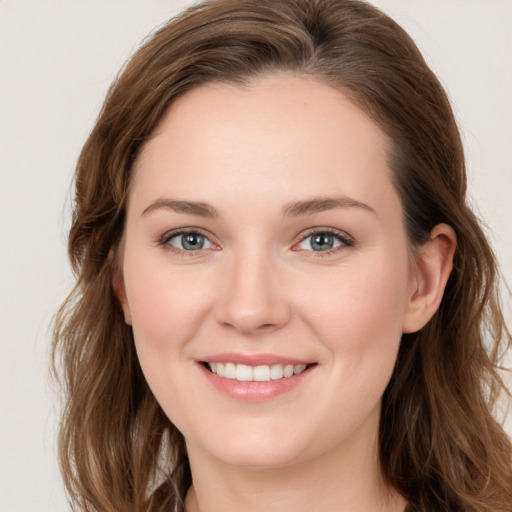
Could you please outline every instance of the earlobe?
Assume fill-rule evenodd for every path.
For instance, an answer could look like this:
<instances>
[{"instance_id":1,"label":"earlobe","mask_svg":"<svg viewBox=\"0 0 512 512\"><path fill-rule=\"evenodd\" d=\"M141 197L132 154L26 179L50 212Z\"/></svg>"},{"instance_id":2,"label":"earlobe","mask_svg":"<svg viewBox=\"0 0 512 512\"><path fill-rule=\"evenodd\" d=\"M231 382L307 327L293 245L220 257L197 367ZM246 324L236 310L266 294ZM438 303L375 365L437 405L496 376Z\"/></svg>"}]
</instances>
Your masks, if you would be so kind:
<instances>
[{"instance_id":1,"label":"earlobe","mask_svg":"<svg viewBox=\"0 0 512 512\"><path fill-rule=\"evenodd\" d=\"M111 274L112 278L111 284L115 295L120 304L124 314L125 323L131 326L132 322L131 313L128 304L124 280L116 252L112 249L109 254L108 260L112 270Z\"/></svg>"},{"instance_id":2,"label":"earlobe","mask_svg":"<svg viewBox=\"0 0 512 512\"><path fill-rule=\"evenodd\" d=\"M447 281L451 273L456 246L456 235L453 229L447 224L439 224L432 230L430 240L418 249L416 258L414 287L405 312L403 324L403 333L411 333L420 330L432 317L438 309L442 299Z\"/></svg>"}]
</instances>

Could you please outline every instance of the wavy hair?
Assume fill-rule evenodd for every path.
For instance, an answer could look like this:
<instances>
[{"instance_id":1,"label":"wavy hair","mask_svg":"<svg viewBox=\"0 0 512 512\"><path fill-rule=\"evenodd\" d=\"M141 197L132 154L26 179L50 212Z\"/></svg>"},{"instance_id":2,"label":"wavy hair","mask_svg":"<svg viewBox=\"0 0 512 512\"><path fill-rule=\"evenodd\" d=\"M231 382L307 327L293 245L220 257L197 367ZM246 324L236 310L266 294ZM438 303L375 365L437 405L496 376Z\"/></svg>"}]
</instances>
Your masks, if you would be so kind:
<instances>
[{"instance_id":1,"label":"wavy hair","mask_svg":"<svg viewBox=\"0 0 512 512\"><path fill-rule=\"evenodd\" d=\"M380 428L380 462L383 475L408 501L411 511L511 512L512 506L512 449L510 440L493 415L498 396L507 391L500 377L500 360L512 341L500 308L496 260L477 219L467 204L465 163L460 136L447 96L410 37L390 18L372 6L358 0L211 0L194 6L159 29L133 55L111 87L95 125L82 150L76 167L74 203L68 250L77 283L55 317L52 367L61 380L65 398L59 441L61 469L73 509L87 511L181 511L191 478L183 436L168 420L149 389L137 360L133 338L111 286L117 263L115 255L123 231L127 197L133 165L143 145L173 101L191 89L210 82L246 83L255 77L282 70L313 77L343 92L381 127L391 140L389 159L395 185L403 204L407 236L414 247L427 241L433 226L444 221L455 229L458 243L452 272L439 310L421 331L403 336L393 376L384 394Z\"/></svg>"}]
</instances>

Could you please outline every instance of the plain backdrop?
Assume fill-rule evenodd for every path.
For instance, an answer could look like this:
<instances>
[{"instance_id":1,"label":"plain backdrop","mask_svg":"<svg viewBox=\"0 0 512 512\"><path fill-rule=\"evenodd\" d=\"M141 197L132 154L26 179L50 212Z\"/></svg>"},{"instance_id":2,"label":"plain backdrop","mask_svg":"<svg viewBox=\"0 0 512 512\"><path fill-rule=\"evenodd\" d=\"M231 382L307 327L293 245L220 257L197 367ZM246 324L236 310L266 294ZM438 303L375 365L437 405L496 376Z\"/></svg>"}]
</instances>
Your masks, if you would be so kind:
<instances>
[{"instance_id":1,"label":"plain backdrop","mask_svg":"<svg viewBox=\"0 0 512 512\"><path fill-rule=\"evenodd\" d=\"M0 0L0 369L0 512L69 511L57 469L55 439L58 404L48 374L49 325L53 314L72 284L66 253L66 233L70 220L70 186L74 163L97 114L106 90L122 64L149 32L191 2L164 0ZM509 284L512 280L512 2L508 0L374 0L409 31L449 92L464 138L468 158L471 198L485 222ZM507 313L510 320L510 301L508 297Z\"/></svg>"}]
</instances>

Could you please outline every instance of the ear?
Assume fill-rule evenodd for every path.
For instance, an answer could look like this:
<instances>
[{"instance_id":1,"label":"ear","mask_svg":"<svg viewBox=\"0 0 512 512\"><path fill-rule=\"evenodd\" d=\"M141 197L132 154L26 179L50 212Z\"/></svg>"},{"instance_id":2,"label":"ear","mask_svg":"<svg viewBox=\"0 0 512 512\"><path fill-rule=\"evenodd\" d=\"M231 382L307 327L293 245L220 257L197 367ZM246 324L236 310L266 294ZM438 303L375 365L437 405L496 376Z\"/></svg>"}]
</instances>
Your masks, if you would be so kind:
<instances>
[{"instance_id":1,"label":"ear","mask_svg":"<svg viewBox=\"0 0 512 512\"><path fill-rule=\"evenodd\" d=\"M447 224L439 224L432 230L430 240L417 250L411 294L405 312L403 324L403 333L417 332L431 319L439 307L444 293L445 287L451 272L453 264L453 259L456 247L456 235L453 229Z\"/></svg>"},{"instance_id":2,"label":"ear","mask_svg":"<svg viewBox=\"0 0 512 512\"><path fill-rule=\"evenodd\" d=\"M119 250L111 249L108 258L108 260L112 270L112 279L111 283L113 291L123 310L125 322L128 325L132 325L131 313L128 304L123 274L120 262L120 256L117 251L123 249L119 248L117 249Z\"/></svg>"}]
</instances>

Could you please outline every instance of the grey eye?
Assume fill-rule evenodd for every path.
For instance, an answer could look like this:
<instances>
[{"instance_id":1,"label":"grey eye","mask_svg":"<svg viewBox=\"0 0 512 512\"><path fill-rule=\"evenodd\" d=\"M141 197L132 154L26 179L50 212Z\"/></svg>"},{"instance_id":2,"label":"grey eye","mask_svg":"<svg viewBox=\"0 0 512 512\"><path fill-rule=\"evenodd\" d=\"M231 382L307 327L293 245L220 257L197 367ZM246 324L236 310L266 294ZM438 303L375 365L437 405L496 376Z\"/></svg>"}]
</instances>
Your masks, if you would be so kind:
<instances>
[{"instance_id":1,"label":"grey eye","mask_svg":"<svg viewBox=\"0 0 512 512\"><path fill-rule=\"evenodd\" d=\"M313 250L318 251L328 250L333 248L335 243L335 239L332 235L322 234L311 235L311 239L310 243Z\"/></svg>"},{"instance_id":2,"label":"grey eye","mask_svg":"<svg viewBox=\"0 0 512 512\"><path fill-rule=\"evenodd\" d=\"M340 236L327 232L316 232L307 236L299 243L298 247L302 250L320 252L327 251L345 245L349 245L347 241Z\"/></svg>"},{"instance_id":3,"label":"grey eye","mask_svg":"<svg viewBox=\"0 0 512 512\"><path fill-rule=\"evenodd\" d=\"M193 251L200 250L206 248L211 248L213 245L205 236L199 233L191 232L189 233L182 233L175 235L169 239L168 243L173 246L179 249L187 251Z\"/></svg>"}]
</instances>

